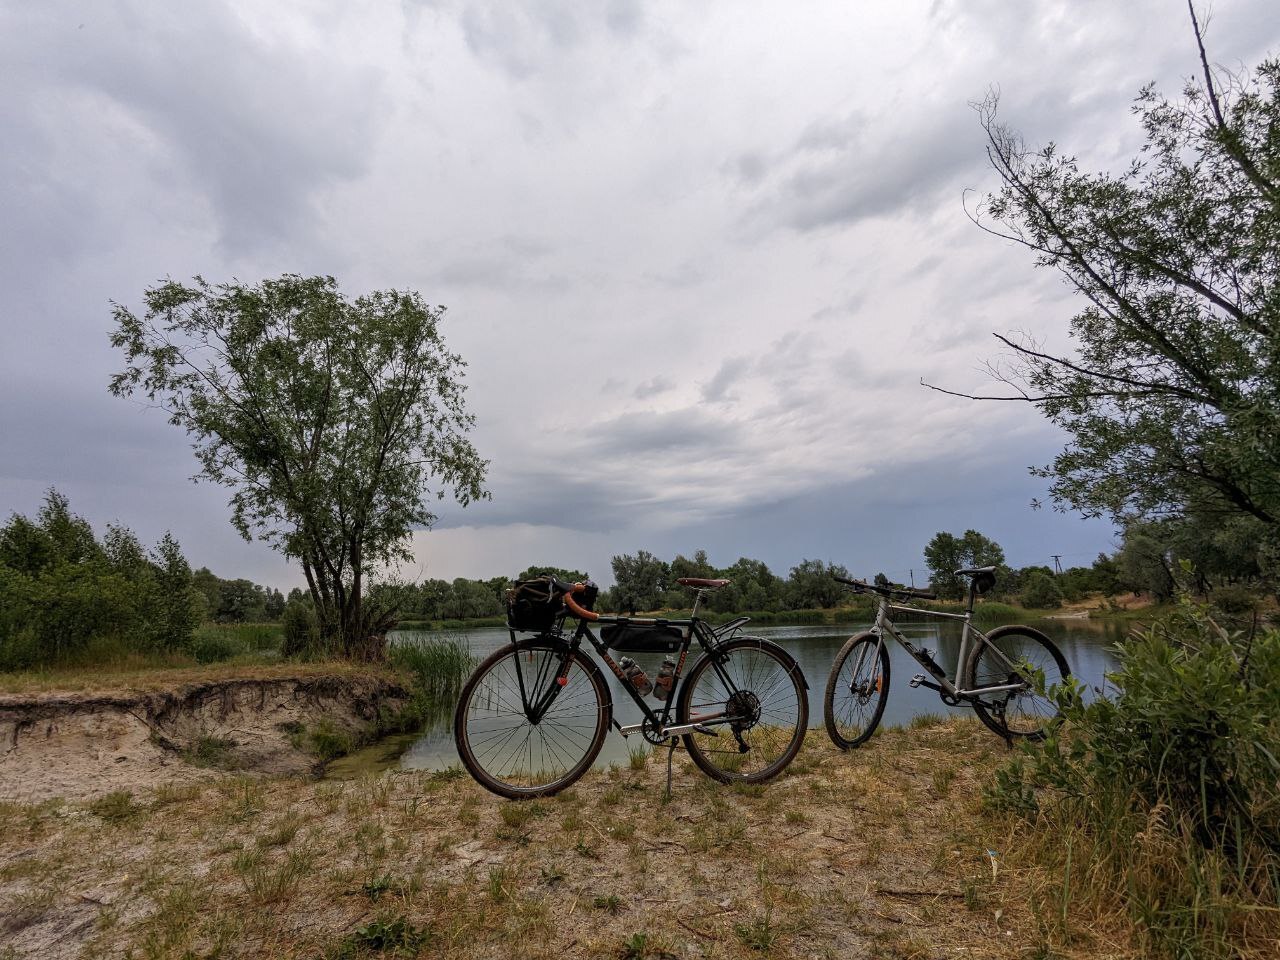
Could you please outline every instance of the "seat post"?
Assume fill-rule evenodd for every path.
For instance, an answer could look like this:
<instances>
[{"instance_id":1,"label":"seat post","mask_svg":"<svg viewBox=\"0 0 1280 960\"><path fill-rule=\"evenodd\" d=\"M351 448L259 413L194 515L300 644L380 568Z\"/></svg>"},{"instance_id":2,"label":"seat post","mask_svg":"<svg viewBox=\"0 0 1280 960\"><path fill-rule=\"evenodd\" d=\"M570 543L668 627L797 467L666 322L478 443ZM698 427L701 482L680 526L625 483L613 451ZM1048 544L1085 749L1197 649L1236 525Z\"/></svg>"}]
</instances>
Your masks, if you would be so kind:
<instances>
[{"instance_id":1,"label":"seat post","mask_svg":"<svg viewBox=\"0 0 1280 960\"><path fill-rule=\"evenodd\" d=\"M977 592L976 589L976 577L971 576L968 588L968 598L967 613L972 615L975 605Z\"/></svg>"},{"instance_id":2,"label":"seat post","mask_svg":"<svg viewBox=\"0 0 1280 960\"><path fill-rule=\"evenodd\" d=\"M696 618L698 610L702 600L705 591L701 588L697 588L695 591L695 602L691 614L691 619Z\"/></svg>"}]
</instances>

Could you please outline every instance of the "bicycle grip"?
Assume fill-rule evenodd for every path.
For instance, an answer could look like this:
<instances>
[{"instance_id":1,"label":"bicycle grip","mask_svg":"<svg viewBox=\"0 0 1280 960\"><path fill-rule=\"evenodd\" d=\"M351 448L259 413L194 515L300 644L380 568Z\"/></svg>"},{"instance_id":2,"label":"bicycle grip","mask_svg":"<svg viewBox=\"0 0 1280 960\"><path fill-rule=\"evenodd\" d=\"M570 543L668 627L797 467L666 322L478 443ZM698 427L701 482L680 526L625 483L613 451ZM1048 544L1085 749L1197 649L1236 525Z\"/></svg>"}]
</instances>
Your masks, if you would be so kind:
<instances>
[{"instance_id":1,"label":"bicycle grip","mask_svg":"<svg viewBox=\"0 0 1280 960\"><path fill-rule=\"evenodd\" d=\"M564 596L564 601L572 614L581 619L589 621L595 621L599 620L599 614L582 607L572 599L574 594L584 592L586 588L582 582L571 584Z\"/></svg>"}]
</instances>

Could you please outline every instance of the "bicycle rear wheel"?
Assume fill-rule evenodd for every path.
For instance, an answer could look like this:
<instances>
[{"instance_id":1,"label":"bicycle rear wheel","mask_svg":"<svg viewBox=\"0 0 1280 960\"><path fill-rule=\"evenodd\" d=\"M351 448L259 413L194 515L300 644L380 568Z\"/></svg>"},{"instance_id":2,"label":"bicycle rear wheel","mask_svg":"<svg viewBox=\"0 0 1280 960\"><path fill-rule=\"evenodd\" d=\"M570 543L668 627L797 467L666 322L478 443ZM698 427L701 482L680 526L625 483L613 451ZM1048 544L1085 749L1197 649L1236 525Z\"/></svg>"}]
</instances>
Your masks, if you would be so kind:
<instances>
[{"instance_id":1,"label":"bicycle rear wheel","mask_svg":"<svg viewBox=\"0 0 1280 960\"><path fill-rule=\"evenodd\" d=\"M800 750L807 729L808 705L805 680L797 662L779 646L763 638L741 637L716 646L713 651L698 658L681 686L677 706L677 723L703 723L707 731L684 734L684 743L694 763L709 776L721 782L762 783L782 772Z\"/></svg>"},{"instance_id":2,"label":"bicycle rear wheel","mask_svg":"<svg viewBox=\"0 0 1280 960\"><path fill-rule=\"evenodd\" d=\"M1066 660L1050 639L1038 630L1023 625L1011 625L994 629L983 643L980 638L969 656L964 673L963 686L969 690L1008 684L1021 684L1019 689L989 696L988 702L1003 702L1002 721L1000 712L978 703L972 704L975 712L985 725L1003 737L1039 740L1060 720L1056 707L1046 694L1037 693L1027 672L1027 668L1043 674L1046 689L1064 683L1071 674Z\"/></svg>"},{"instance_id":3,"label":"bicycle rear wheel","mask_svg":"<svg viewBox=\"0 0 1280 960\"><path fill-rule=\"evenodd\" d=\"M549 796L569 786L587 771L599 753L610 723L612 705L606 682L597 665L579 650L571 653L566 642L555 638L537 638L531 641L505 645L484 660L464 686L455 712L454 733L459 756L464 766L482 786L506 798L519 799ZM525 704L537 704L554 688L560 687L545 713L535 723L529 716ZM568 668L563 686L557 683L567 658Z\"/></svg>"},{"instance_id":4,"label":"bicycle rear wheel","mask_svg":"<svg viewBox=\"0 0 1280 960\"><path fill-rule=\"evenodd\" d=\"M890 679L890 658L883 641L873 633L868 632L851 637L838 652L830 671L824 698L824 719L829 738L842 750L854 749L871 737L881 720L886 706Z\"/></svg>"}]
</instances>

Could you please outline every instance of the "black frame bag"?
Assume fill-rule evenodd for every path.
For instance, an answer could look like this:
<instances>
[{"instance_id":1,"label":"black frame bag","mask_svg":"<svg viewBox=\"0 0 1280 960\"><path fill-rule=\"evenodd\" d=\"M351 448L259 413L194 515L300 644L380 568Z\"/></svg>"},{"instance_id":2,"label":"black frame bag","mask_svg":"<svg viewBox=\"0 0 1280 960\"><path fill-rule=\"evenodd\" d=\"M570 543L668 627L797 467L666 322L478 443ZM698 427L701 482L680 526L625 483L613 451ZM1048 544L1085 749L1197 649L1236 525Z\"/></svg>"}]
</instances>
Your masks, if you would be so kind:
<instances>
[{"instance_id":1,"label":"black frame bag","mask_svg":"<svg viewBox=\"0 0 1280 960\"><path fill-rule=\"evenodd\" d=\"M662 624L634 624L621 623L604 626L601 631L601 638L607 647L623 653L673 653L679 650L683 642L683 634L678 627Z\"/></svg>"}]
</instances>

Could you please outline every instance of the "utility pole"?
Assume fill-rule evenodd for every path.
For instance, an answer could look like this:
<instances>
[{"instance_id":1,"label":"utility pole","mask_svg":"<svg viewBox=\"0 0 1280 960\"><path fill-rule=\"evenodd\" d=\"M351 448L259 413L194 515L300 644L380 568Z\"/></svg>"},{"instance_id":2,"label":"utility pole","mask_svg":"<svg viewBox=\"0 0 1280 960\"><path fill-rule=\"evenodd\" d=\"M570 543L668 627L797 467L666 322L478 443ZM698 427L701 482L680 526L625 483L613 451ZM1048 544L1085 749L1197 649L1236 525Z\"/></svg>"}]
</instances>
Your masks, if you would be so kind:
<instances>
[{"instance_id":1,"label":"utility pole","mask_svg":"<svg viewBox=\"0 0 1280 960\"><path fill-rule=\"evenodd\" d=\"M1061 575L1063 571L1060 563L1061 555L1051 555L1055 565L1055 570L1056 574Z\"/></svg>"},{"instance_id":2,"label":"utility pole","mask_svg":"<svg viewBox=\"0 0 1280 960\"><path fill-rule=\"evenodd\" d=\"M910 576L910 584L912 589L914 589L914 571L912 568L909 572Z\"/></svg>"}]
</instances>

